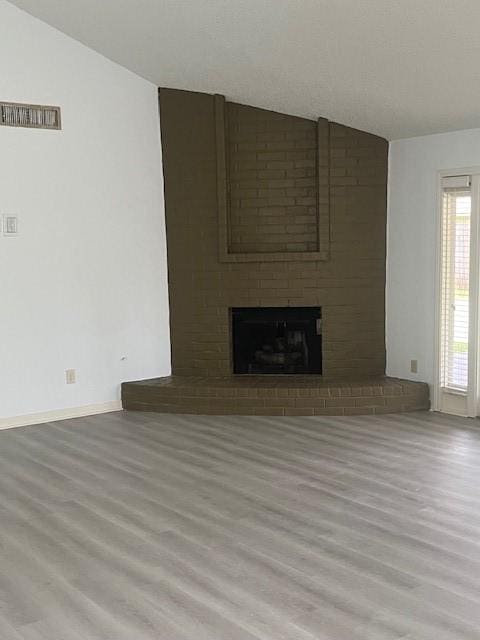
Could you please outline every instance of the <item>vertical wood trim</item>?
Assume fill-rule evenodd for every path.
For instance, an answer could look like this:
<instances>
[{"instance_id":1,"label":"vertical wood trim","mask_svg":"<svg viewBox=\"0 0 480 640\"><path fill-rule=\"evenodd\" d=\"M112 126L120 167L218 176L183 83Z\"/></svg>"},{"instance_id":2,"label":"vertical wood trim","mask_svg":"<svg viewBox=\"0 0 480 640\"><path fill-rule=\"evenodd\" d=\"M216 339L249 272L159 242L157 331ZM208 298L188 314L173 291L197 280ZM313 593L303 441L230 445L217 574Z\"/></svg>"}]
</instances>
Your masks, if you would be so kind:
<instances>
[{"instance_id":1,"label":"vertical wood trim","mask_svg":"<svg viewBox=\"0 0 480 640\"><path fill-rule=\"evenodd\" d=\"M330 125L329 121L320 117L317 121L317 220L318 242L318 250L322 260L328 260L330 251Z\"/></svg>"},{"instance_id":2,"label":"vertical wood trim","mask_svg":"<svg viewBox=\"0 0 480 640\"><path fill-rule=\"evenodd\" d=\"M226 156L227 152L226 137L225 106L225 97L216 93L214 99L216 142L217 168L217 196L219 227L219 256L221 261L227 259L229 251L228 216L228 197L227 174L227 161Z\"/></svg>"},{"instance_id":3,"label":"vertical wood trim","mask_svg":"<svg viewBox=\"0 0 480 640\"><path fill-rule=\"evenodd\" d=\"M442 398L441 387L441 313L442 307L441 303L442 295L442 246L443 242L442 225L443 220L442 203L442 180L440 172L437 175L437 191L436 214L436 236L435 257L436 261L435 268L435 301L434 344L434 378L432 394L432 405L431 409L434 411L440 411Z\"/></svg>"},{"instance_id":4,"label":"vertical wood trim","mask_svg":"<svg viewBox=\"0 0 480 640\"><path fill-rule=\"evenodd\" d=\"M480 237L480 178L479 174L473 174L471 181L471 212L469 281L470 279L469 304L469 345L468 378L467 413L469 417L477 417L479 405L478 370L479 362L479 314L478 310L480 277L479 279L480 257L479 258Z\"/></svg>"}]
</instances>

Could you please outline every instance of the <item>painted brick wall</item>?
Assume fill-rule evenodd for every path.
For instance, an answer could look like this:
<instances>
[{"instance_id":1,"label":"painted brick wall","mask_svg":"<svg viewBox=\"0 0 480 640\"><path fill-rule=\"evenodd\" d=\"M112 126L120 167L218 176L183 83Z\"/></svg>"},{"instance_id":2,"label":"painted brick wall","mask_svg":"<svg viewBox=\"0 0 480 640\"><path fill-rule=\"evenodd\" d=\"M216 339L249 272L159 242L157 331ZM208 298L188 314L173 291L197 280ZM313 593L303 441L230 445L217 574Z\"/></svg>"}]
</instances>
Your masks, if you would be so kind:
<instances>
[{"instance_id":1,"label":"painted brick wall","mask_svg":"<svg viewBox=\"0 0 480 640\"><path fill-rule=\"evenodd\" d=\"M316 122L234 103L226 102L227 159L230 199L230 241L229 252L234 253L262 253L318 250L317 199L317 126Z\"/></svg>"},{"instance_id":2,"label":"painted brick wall","mask_svg":"<svg viewBox=\"0 0 480 640\"><path fill-rule=\"evenodd\" d=\"M387 165L388 143L381 138L334 123L330 123L331 258L327 261L303 261L223 263L218 260L218 225L214 96L161 88L160 100L166 207L173 372L178 375L222 375L231 373L230 319L229 308L246 306L323 306L324 373L326 378L347 378L383 374L385 369L385 253Z\"/></svg>"}]
</instances>

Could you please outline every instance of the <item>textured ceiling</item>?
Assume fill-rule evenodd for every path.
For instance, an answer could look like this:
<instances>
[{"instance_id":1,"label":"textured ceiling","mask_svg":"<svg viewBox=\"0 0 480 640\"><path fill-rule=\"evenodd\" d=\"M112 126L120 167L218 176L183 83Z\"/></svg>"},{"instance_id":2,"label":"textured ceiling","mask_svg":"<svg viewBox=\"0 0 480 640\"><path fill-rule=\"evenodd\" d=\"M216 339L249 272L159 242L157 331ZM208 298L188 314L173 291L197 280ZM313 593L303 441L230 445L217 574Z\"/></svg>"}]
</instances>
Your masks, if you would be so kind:
<instances>
[{"instance_id":1,"label":"textured ceiling","mask_svg":"<svg viewBox=\"0 0 480 640\"><path fill-rule=\"evenodd\" d=\"M12 0L14 4L158 85L224 94L231 100L311 118L322 116L394 139L450 130L480 127L480 0Z\"/></svg>"}]
</instances>

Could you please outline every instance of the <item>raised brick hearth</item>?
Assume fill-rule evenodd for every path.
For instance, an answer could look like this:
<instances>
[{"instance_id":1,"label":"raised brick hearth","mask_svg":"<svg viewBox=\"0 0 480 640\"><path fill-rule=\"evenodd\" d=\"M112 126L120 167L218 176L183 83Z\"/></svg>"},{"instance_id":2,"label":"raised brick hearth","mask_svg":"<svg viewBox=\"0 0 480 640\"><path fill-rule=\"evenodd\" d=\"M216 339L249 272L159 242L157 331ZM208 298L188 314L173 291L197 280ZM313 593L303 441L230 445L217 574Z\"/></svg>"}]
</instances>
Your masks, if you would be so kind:
<instances>
[{"instance_id":1,"label":"raised brick hearth","mask_svg":"<svg viewBox=\"0 0 480 640\"><path fill-rule=\"evenodd\" d=\"M426 384L390 378L380 378L361 381L336 383L328 382L317 376L249 376L203 377L176 376L123 384L122 390L123 405L126 409L172 413L203 414L270 415L275 416L290 415L349 415L386 413L429 409L429 390Z\"/></svg>"}]
</instances>

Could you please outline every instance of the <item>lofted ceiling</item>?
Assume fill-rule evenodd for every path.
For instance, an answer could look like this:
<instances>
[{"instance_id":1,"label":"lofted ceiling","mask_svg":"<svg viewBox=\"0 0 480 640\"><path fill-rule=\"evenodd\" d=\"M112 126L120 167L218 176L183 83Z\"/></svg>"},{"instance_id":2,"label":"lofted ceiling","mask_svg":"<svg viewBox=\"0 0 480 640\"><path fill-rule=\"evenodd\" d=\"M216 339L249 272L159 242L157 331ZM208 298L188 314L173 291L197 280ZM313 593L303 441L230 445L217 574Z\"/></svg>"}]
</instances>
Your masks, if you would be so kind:
<instances>
[{"instance_id":1,"label":"lofted ceiling","mask_svg":"<svg viewBox=\"0 0 480 640\"><path fill-rule=\"evenodd\" d=\"M460 129L480 127L480 2L476 0L13 0L12 3L158 85L223 94L231 100L310 118L322 116L392 139Z\"/></svg>"}]
</instances>

